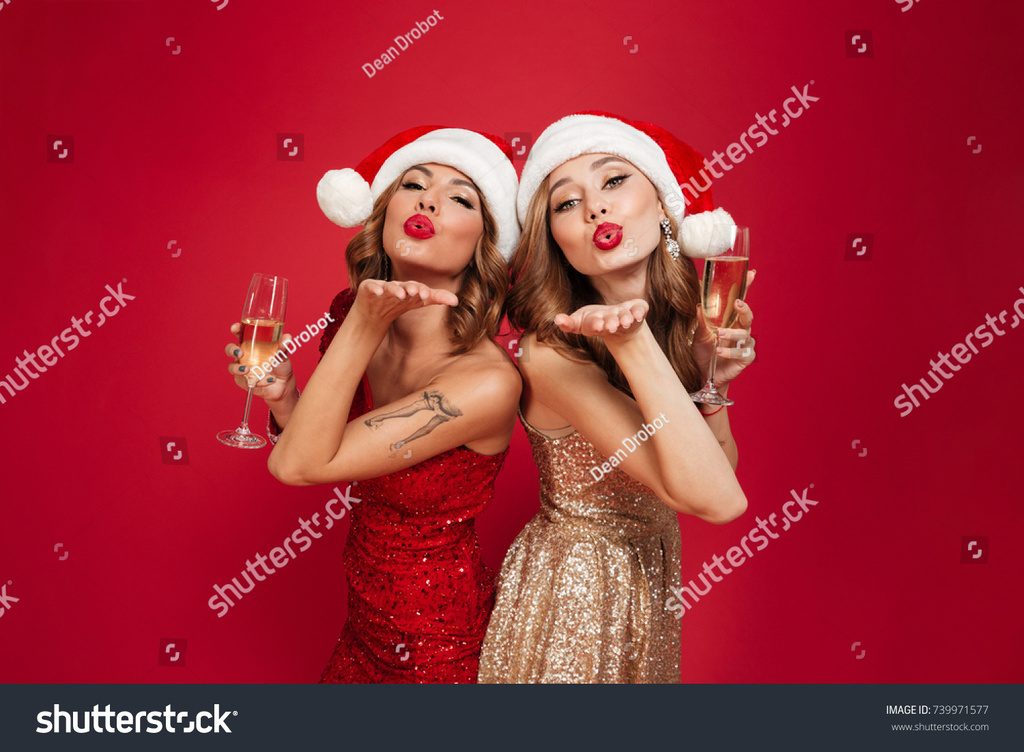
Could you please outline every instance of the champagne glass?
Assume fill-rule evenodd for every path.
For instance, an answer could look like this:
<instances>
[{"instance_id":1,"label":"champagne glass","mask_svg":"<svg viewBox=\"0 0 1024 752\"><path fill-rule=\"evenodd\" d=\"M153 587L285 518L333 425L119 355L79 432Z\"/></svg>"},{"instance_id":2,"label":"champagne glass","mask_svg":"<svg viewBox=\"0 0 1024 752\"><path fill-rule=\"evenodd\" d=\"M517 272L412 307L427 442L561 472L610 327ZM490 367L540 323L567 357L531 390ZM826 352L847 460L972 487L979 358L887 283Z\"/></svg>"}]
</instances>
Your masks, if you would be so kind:
<instances>
[{"instance_id":1,"label":"champagne glass","mask_svg":"<svg viewBox=\"0 0 1024 752\"><path fill-rule=\"evenodd\" d=\"M258 380L253 373L253 369L269 361L277 351L283 331L287 299L287 278L257 273L253 275L243 307L239 342L242 352L238 363L247 367L246 379L249 385L243 418L239 427L232 431L221 431L216 437L224 444L238 448L261 448L267 443L264 438L251 432L248 425L254 385Z\"/></svg>"},{"instance_id":2,"label":"champagne glass","mask_svg":"<svg viewBox=\"0 0 1024 752\"><path fill-rule=\"evenodd\" d=\"M731 328L738 315L734 302L745 297L749 259L749 228L729 225L716 225L712 230L711 246L727 246L726 250L717 256L706 258L703 273L701 302L706 326L714 332L715 339L711 357L708 380L701 390L690 395L695 402L725 406L735 403L718 392L714 383L719 341L718 328Z\"/></svg>"}]
</instances>

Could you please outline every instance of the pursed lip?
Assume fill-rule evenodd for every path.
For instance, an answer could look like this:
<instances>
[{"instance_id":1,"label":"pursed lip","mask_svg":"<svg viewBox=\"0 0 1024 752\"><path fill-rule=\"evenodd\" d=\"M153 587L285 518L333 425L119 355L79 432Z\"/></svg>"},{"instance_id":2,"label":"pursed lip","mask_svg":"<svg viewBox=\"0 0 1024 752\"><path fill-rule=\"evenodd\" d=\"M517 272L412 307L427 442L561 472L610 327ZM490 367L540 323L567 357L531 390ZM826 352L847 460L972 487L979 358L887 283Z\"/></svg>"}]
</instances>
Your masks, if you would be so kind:
<instances>
[{"instance_id":1,"label":"pursed lip","mask_svg":"<svg viewBox=\"0 0 1024 752\"><path fill-rule=\"evenodd\" d=\"M429 218L421 214L416 214L409 218L405 223L403 229L407 236L419 239L427 239L434 236L435 232L435 228Z\"/></svg>"},{"instance_id":2,"label":"pursed lip","mask_svg":"<svg viewBox=\"0 0 1024 752\"><path fill-rule=\"evenodd\" d=\"M622 227L616 223L605 222L600 225L595 232L593 238L594 243L600 250L609 250L619 245L622 240Z\"/></svg>"}]
</instances>

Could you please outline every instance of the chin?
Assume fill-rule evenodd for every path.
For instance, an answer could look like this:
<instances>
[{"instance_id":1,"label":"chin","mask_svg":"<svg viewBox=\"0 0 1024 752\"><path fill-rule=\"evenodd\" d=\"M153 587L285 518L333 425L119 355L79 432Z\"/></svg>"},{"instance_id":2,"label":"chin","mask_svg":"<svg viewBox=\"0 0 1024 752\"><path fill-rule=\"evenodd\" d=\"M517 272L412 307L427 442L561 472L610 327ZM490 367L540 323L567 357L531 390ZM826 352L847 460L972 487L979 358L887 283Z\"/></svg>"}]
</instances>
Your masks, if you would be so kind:
<instances>
[{"instance_id":1,"label":"chin","mask_svg":"<svg viewBox=\"0 0 1024 752\"><path fill-rule=\"evenodd\" d=\"M613 252L606 258L596 258L590 261L585 267L591 271L586 272L576 269L587 276L602 276L607 274L625 271L631 271L642 264L647 264L651 252L639 253L635 257L630 257L618 247L618 253Z\"/></svg>"},{"instance_id":2,"label":"chin","mask_svg":"<svg viewBox=\"0 0 1024 752\"><path fill-rule=\"evenodd\" d=\"M430 258L428 254L422 254L414 252L404 257L397 256L393 257L393 262L395 261L414 276L421 273L425 276L455 278L465 272L468 266L468 262L462 266L455 264L445 263L435 258Z\"/></svg>"}]
</instances>

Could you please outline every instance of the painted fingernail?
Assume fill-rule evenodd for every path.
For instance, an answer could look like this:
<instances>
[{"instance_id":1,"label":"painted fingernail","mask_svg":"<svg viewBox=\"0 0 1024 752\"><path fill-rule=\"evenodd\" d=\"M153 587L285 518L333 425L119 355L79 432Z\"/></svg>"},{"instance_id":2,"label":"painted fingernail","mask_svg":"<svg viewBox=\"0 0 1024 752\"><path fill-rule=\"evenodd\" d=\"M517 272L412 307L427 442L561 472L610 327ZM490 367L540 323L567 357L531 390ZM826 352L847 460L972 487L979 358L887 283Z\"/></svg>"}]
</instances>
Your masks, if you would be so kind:
<instances>
[{"instance_id":1,"label":"painted fingernail","mask_svg":"<svg viewBox=\"0 0 1024 752\"><path fill-rule=\"evenodd\" d=\"M234 356L238 357L237 356L241 355L241 350L236 348L232 351Z\"/></svg>"},{"instance_id":2,"label":"painted fingernail","mask_svg":"<svg viewBox=\"0 0 1024 752\"><path fill-rule=\"evenodd\" d=\"M725 354L726 350L725 348L720 347L716 349L717 355L721 355Z\"/></svg>"},{"instance_id":3,"label":"painted fingernail","mask_svg":"<svg viewBox=\"0 0 1024 752\"><path fill-rule=\"evenodd\" d=\"M741 308L745 306L744 301L740 300L737 300L736 303L737 307Z\"/></svg>"},{"instance_id":4,"label":"painted fingernail","mask_svg":"<svg viewBox=\"0 0 1024 752\"><path fill-rule=\"evenodd\" d=\"M275 379L274 377L268 377L266 380L268 384L271 383L272 383L276 380Z\"/></svg>"},{"instance_id":5,"label":"painted fingernail","mask_svg":"<svg viewBox=\"0 0 1024 752\"><path fill-rule=\"evenodd\" d=\"M239 368L239 372L245 372L247 369L247 367L245 366L240 366Z\"/></svg>"}]
</instances>

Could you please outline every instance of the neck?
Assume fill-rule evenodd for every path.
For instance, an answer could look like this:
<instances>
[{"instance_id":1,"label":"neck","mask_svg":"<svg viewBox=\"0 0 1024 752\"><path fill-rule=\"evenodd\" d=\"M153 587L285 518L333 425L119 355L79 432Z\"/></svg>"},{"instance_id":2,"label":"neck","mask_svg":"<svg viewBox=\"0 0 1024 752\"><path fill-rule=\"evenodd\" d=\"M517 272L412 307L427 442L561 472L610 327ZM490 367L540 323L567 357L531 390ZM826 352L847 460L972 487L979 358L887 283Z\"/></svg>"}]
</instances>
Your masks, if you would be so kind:
<instances>
[{"instance_id":1,"label":"neck","mask_svg":"<svg viewBox=\"0 0 1024 752\"><path fill-rule=\"evenodd\" d=\"M613 305L639 298L647 300L647 258L628 270L621 270L596 277L588 278L605 305Z\"/></svg>"},{"instance_id":2,"label":"neck","mask_svg":"<svg viewBox=\"0 0 1024 752\"><path fill-rule=\"evenodd\" d=\"M434 305L404 313L391 324L383 344L389 350L400 353L404 356L418 356L437 357L438 353L446 353L451 346L448 334L447 315L448 306Z\"/></svg>"},{"instance_id":3,"label":"neck","mask_svg":"<svg viewBox=\"0 0 1024 752\"><path fill-rule=\"evenodd\" d=\"M403 314L391 324L384 342L386 347L403 355L437 357L438 353L447 353L451 346L447 321L448 305L430 305L422 308L409 311ZM419 267L414 271L399 267L394 269L392 279L396 281L415 281L434 289L442 289L457 293L462 281L462 273L455 278L434 274Z\"/></svg>"}]
</instances>

